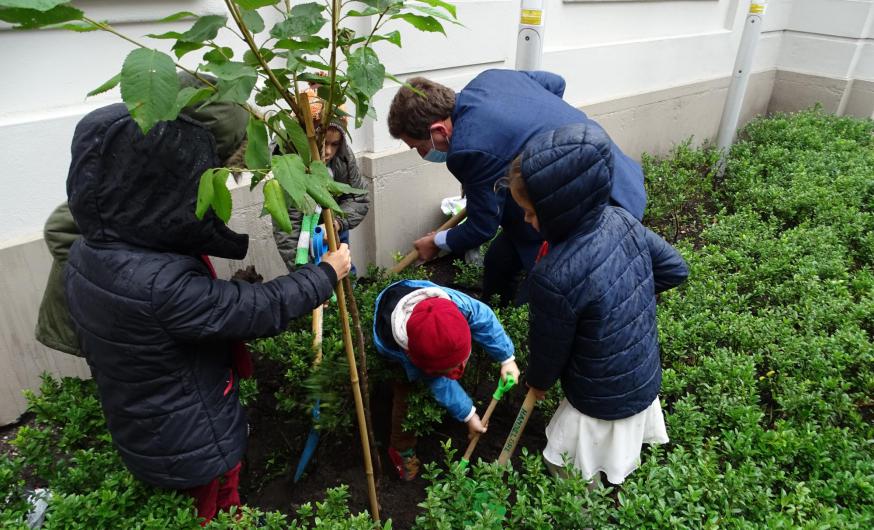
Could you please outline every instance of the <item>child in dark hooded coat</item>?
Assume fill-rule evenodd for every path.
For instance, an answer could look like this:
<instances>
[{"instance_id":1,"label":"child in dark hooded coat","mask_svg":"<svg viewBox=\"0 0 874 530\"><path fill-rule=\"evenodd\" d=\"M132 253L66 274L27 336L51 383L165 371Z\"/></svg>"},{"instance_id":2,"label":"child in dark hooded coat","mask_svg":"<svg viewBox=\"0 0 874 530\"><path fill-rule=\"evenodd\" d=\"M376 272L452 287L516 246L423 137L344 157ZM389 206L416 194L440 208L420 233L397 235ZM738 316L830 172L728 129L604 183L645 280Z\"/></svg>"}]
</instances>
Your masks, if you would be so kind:
<instances>
[{"instance_id":1,"label":"child in dark hooded coat","mask_svg":"<svg viewBox=\"0 0 874 530\"><path fill-rule=\"evenodd\" d=\"M609 204L614 168L612 144L604 130L593 122L570 125L533 137L510 168L509 186L514 199L525 211L525 220L542 234L549 248L531 271L530 328L529 332L530 354L526 382L540 400L559 378L566 397L547 426L548 442L543 455L554 471L567 459L588 479L597 479L602 471L611 483L620 483L637 467L642 443L666 443L668 439L658 396L662 380L656 319L656 294L680 284L688 277L687 265L676 250L623 209Z\"/></svg>"},{"instance_id":2,"label":"child in dark hooded coat","mask_svg":"<svg viewBox=\"0 0 874 530\"><path fill-rule=\"evenodd\" d=\"M144 136L124 105L116 104L90 112L77 126L72 144L72 160L67 182L68 204L83 238L73 244L65 271L66 296L73 324L95 380L112 439L126 466L136 477L155 486L186 491L195 498L199 515L208 521L220 510L241 504L237 490L240 466L247 444L247 421L238 397L239 379L252 369L239 341L280 334L295 317L307 314L328 299L337 281L348 273L351 264L347 246L325 256L320 266L308 265L295 272L261 284L216 279L207 255L240 260L247 254L248 236L231 231L211 210L200 220L194 214L200 174L219 165L243 141L247 112L233 104L211 129L203 122L182 114L174 121L160 122Z\"/></svg>"}]
</instances>

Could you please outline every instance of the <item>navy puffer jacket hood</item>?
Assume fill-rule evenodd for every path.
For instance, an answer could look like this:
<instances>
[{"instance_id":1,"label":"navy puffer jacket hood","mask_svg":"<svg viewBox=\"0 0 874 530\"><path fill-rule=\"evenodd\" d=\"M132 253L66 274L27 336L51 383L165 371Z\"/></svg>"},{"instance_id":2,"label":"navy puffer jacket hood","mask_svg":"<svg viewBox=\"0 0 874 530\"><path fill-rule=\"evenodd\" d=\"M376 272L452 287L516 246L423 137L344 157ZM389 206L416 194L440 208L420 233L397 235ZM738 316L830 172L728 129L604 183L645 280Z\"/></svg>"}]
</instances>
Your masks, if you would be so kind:
<instances>
[{"instance_id":1,"label":"navy puffer jacket hood","mask_svg":"<svg viewBox=\"0 0 874 530\"><path fill-rule=\"evenodd\" d=\"M610 139L602 128L593 122L564 127L538 136L528 143L522 157L522 172L528 192L538 218L541 234L553 245L575 234L588 233L594 229L608 204L613 180L613 158Z\"/></svg>"},{"instance_id":2,"label":"navy puffer jacket hood","mask_svg":"<svg viewBox=\"0 0 874 530\"><path fill-rule=\"evenodd\" d=\"M72 159L67 185L70 209L83 236L90 241L105 243L122 242L149 249L193 255L202 254L240 260L247 254L248 236L232 232L210 209L201 221L194 216L200 175L207 169L220 166L214 137L201 123L181 114L175 121L159 122L145 137L123 104L115 104L94 111L82 119L76 128L72 144Z\"/></svg>"},{"instance_id":3,"label":"navy puffer jacket hood","mask_svg":"<svg viewBox=\"0 0 874 530\"><path fill-rule=\"evenodd\" d=\"M601 127L591 122L571 125L531 138L523 153L522 173L543 234L550 243L548 254L533 268L530 277L530 357L527 380L535 388L548 389L560 378L568 402L585 415L606 420L624 419L646 409L659 393L661 374L656 319L656 293L681 283L689 273L682 258L668 243L641 225L628 211L609 204L613 165L610 139Z\"/></svg>"}]
</instances>

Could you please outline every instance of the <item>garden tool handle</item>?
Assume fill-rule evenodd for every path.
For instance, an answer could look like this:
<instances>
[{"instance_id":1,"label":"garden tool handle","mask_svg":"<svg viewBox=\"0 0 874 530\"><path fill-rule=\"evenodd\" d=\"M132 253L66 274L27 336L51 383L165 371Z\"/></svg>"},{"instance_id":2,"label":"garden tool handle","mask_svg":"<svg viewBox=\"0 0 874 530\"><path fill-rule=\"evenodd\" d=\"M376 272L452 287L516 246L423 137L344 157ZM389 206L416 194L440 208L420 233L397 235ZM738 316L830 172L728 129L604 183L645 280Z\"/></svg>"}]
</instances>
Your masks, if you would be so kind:
<instances>
[{"instance_id":1,"label":"garden tool handle","mask_svg":"<svg viewBox=\"0 0 874 530\"><path fill-rule=\"evenodd\" d=\"M417 261L419 257L418 250L413 249L400 261L391 268L390 267L390 272L395 273L399 273L409 266ZM456 226L463 220L466 218L466 208L463 208L456 214L437 228L436 232L447 230Z\"/></svg>"},{"instance_id":2,"label":"garden tool handle","mask_svg":"<svg viewBox=\"0 0 874 530\"><path fill-rule=\"evenodd\" d=\"M508 436L498 460L499 465L506 465L512 456L517 446L522 433L531 415L537 400L533 391L529 389L526 395L525 399Z\"/></svg>"},{"instance_id":3,"label":"garden tool handle","mask_svg":"<svg viewBox=\"0 0 874 530\"><path fill-rule=\"evenodd\" d=\"M481 421L484 427L487 427L489 419L501 397L515 385L515 378L510 374L506 379L501 378L496 390L493 394L492 399L483 416ZM462 462L468 462L479 440L481 433L475 433L471 439L467 449L462 458Z\"/></svg>"}]
</instances>

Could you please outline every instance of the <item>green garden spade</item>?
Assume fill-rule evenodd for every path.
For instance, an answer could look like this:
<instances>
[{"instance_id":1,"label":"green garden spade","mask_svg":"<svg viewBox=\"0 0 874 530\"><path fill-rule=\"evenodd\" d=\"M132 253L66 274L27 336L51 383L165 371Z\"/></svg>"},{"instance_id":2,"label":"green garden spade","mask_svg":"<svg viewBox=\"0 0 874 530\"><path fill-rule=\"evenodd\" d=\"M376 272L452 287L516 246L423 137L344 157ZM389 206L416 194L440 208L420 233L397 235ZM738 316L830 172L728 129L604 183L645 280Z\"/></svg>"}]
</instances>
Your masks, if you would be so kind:
<instances>
[{"instance_id":1,"label":"green garden spade","mask_svg":"<svg viewBox=\"0 0 874 530\"><path fill-rule=\"evenodd\" d=\"M508 374L506 379L500 379L497 389L492 395L492 399L485 413L482 418L482 422L483 426L487 427L491 415L501 397L515 385L515 380L513 376ZM470 440L468 447L461 460L462 467L466 467L469 463L469 460L479 440L481 434L477 433Z\"/></svg>"}]
</instances>

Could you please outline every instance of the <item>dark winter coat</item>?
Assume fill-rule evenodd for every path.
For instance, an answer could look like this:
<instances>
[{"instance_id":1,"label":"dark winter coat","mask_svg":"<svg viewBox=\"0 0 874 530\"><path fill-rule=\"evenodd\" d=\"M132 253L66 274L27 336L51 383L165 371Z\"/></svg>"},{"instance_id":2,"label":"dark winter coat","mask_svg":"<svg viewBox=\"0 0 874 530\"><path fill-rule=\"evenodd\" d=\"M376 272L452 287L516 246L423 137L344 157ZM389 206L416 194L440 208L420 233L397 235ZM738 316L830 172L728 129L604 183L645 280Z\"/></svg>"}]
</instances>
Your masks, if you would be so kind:
<instances>
[{"instance_id":1,"label":"dark winter coat","mask_svg":"<svg viewBox=\"0 0 874 530\"><path fill-rule=\"evenodd\" d=\"M523 72L508 70L487 70L476 77L457 95L455 107L451 116L453 128L446 166L461 183L467 198L467 221L448 232L446 242L451 249L461 251L476 247L492 238L500 225L514 243L526 268L532 264L542 237L524 223L524 213L505 190L495 194L495 181L506 176L511 161L521 153L528 140L540 133L573 123L594 124L585 113L562 100L566 83L560 76L546 72ZM610 195L614 202L629 211L638 219L642 218L646 201L641 168L608 139L615 165L615 176Z\"/></svg>"},{"instance_id":2,"label":"dark winter coat","mask_svg":"<svg viewBox=\"0 0 874 530\"><path fill-rule=\"evenodd\" d=\"M642 226L627 210L608 205L615 169L611 140L600 126L591 122L566 126L534 137L523 151L522 173L544 237L549 243L549 252L531 271L529 385L548 390L559 377L568 401L581 413L604 420L624 419L648 408L660 390L661 374L656 319L656 294L684 282L689 273L686 264L677 251L656 234Z\"/></svg>"},{"instance_id":3,"label":"dark winter coat","mask_svg":"<svg viewBox=\"0 0 874 530\"><path fill-rule=\"evenodd\" d=\"M53 259L39 311L37 325L35 329L35 338L45 346L77 356L82 356L67 305L64 286L63 273L72 244L81 237L66 202L57 207L50 215L46 222L44 230L44 240Z\"/></svg>"},{"instance_id":4,"label":"dark winter coat","mask_svg":"<svg viewBox=\"0 0 874 530\"><path fill-rule=\"evenodd\" d=\"M94 110L77 125L72 146L72 161L67 183L70 208L84 238L73 245L65 272L69 309L97 386L112 438L126 465L138 478L158 486L183 489L207 483L237 465L246 450L246 417L237 397L238 382L232 370L231 342L281 333L292 319L308 312L328 298L337 277L329 266L306 266L298 272L263 284L215 280L199 255L206 254L240 260L247 252L247 237L230 231L211 211L200 221L194 215L199 176L208 168L219 166L214 139L202 124L183 116L172 122L160 122L144 137L122 104Z\"/></svg>"}]
</instances>

